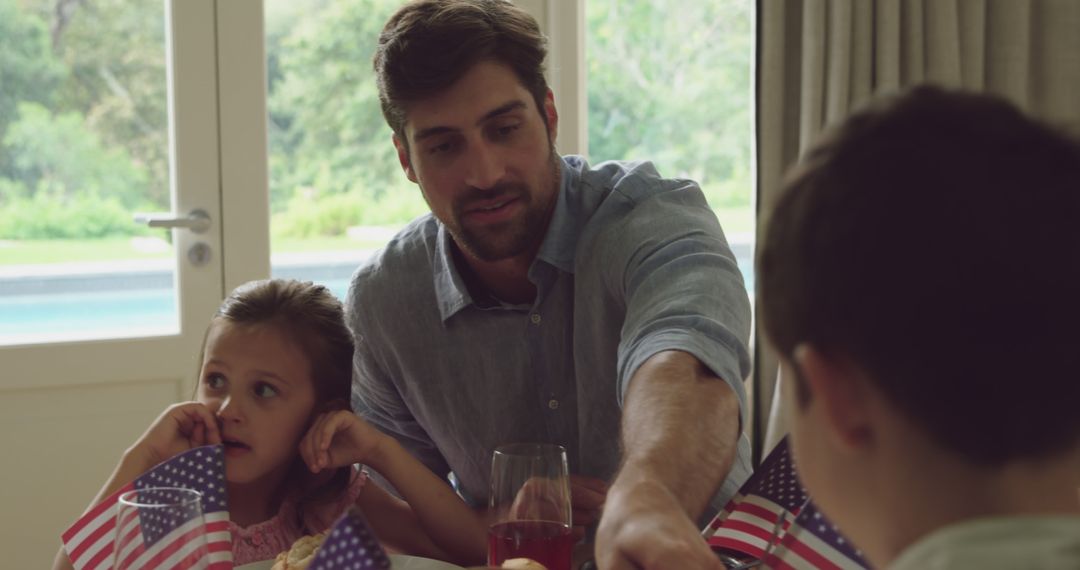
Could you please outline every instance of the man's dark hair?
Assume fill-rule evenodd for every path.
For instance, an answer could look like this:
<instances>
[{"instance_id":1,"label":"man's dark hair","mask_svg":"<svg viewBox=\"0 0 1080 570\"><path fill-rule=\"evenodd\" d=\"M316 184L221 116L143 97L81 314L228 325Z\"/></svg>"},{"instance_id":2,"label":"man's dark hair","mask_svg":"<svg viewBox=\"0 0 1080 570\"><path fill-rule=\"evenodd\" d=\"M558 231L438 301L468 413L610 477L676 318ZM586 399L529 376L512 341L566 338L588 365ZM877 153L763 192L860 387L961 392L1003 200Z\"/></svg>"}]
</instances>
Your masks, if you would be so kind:
<instances>
[{"instance_id":1,"label":"man's dark hair","mask_svg":"<svg viewBox=\"0 0 1080 570\"><path fill-rule=\"evenodd\" d=\"M857 114L812 149L790 176L769 223L758 261L764 324L777 349L789 358L797 344L808 343L828 356L848 358L867 373L893 405L944 447L981 466L997 466L1013 460L1037 460L1069 449L1080 440L1080 239L1080 142L1029 118L1001 98L922 87ZM805 404L806 386L798 386Z\"/></svg>"},{"instance_id":2,"label":"man's dark hair","mask_svg":"<svg viewBox=\"0 0 1080 570\"><path fill-rule=\"evenodd\" d=\"M450 87L476 64L482 61L495 61L509 66L532 96L545 123L544 102L548 89L544 73L546 41L533 17L507 0L416 0L405 5L389 19L379 37L374 63L382 111L390 127L407 144L403 135L407 103L432 96Z\"/></svg>"}]
</instances>

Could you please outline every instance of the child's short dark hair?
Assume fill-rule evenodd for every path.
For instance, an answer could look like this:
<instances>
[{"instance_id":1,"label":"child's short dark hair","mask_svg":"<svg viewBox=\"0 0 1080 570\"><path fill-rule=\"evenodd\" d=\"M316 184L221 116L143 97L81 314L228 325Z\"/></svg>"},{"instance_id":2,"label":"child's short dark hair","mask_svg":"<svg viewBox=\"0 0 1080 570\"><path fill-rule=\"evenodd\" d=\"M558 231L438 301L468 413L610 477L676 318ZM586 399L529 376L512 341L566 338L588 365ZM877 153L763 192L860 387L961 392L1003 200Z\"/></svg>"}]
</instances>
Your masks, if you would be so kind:
<instances>
[{"instance_id":1,"label":"child's short dark hair","mask_svg":"<svg viewBox=\"0 0 1080 570\"><path fill-rule=\"evenodd\" d=\"M547 123L544 105L548 87L544 74L544 60L546 56L546 41L533 17L507 0L415 0L402 7L389 19L380 35L374 61L380 100L384 116L392 130L404 140L405 104L432 96L450 87L477 63L486 60L496 61L509 66L532 96L543 119Z\"/></svg>"},{"instance_id":2,"label":"child's short dark hair","mask_svg":"<svg viewBox=\"0 0 1080 570\"><path fill-rule=\"evenodd\" d=\"M1000 465L1013 460L1042 458L1064 451L1080 441L1080 416L1075 409L1080 393L1080 142L1029 118L1001 98L923 87L857 114L810 151L789 178L767 228L758 261L764 326L780 352L790 357L796 345L806 342L827 354L844 355L863 368L891 402L942 445L978 465ZM805 403L805 386L798 386Z\"/></svg>"},{"instance_id":3,"label":"child's short dark hair","mask_svg":"<svg viewBox=\"0 0 1080 570\"><path fill-rule=\"evenodd\" d=\"M249 282L236 288L221 304L211 323L221 320L243 325L259 324L273 326L286 335L300 348L311 364L310 374L315 387L316 405L313 415L337 409L350 409L354 340L345 322L342 304L324 285L286 279L269 279ZM315 486L313 477L298 456L288 475L292 488L303 494L298 499L298 521L288 521L302 529L304 508L309 504L333 501L345 491L351 476L351 467L340 468L327 483Z\"/></svg>"}]
</instances>

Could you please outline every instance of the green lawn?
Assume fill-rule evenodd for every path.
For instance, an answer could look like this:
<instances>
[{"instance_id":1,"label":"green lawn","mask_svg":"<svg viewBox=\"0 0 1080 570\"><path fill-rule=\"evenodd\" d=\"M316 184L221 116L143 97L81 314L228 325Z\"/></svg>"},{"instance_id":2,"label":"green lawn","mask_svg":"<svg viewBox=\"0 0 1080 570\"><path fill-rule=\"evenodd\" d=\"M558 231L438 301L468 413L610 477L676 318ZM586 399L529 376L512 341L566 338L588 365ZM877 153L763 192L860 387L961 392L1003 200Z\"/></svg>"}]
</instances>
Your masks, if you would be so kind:
<instances>
[{"instance_id":1,"label":"green lawn","mask_svg":"<svg viewBox=\"0 0 1080 570\"><path fill-rule=\"evenodd\" d=\"M167 259L172 256L171 247L160 240L144 238L108 238L95 240L0 240L0 266L10 265L156 259ZM359 249L374 249L382 246L392 231L385 228L366 228L358 237L323 237L307 239L275 239L272 250L276 253L290 253L314 251L341 251ZM752 210L748 207L715 209L726 234L749 233L753 231L754 223Z\"/></svg>"},{"instance_id":2,"label":"green lawn","mask_svg":"<svg viewBox=\"0 0 1080 570\"><path fill-rule=\"evenodd\" d=\"M136 248L130 238L108 238L92 240L22 240L16 241L0 240L0 265L39 264L47 264L71 262L155 259L162 259L171 257L170 249L163 252L145 251Z\"/></svg>"}]
</instances>

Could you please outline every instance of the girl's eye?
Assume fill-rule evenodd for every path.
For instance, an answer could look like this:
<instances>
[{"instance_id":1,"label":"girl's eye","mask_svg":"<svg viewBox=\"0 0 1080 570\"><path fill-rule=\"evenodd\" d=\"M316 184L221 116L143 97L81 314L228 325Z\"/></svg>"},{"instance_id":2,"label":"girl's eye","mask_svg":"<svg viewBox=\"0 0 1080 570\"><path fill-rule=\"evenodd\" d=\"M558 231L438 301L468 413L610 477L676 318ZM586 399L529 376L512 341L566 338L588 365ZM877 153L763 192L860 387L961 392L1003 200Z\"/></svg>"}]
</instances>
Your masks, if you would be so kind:
<instances>
[{"instance_id":1,"label":"girl's eye","mask_svg":"<svg viewBox=\"0 0 1080 570\"><path fill-rule=\"evenodd\" d=\"M278 395L279 391L271 384L263 382L259 382L254 389L256 396L263 398L270 398Z\"/></svg>"},{"instance_id":2,"label":"girl's eye","mask_svg":"<svg viewBox=\"0 0 1080 570\"><path fill-rule=\"evenodd\" d=\"M217 390L223 388L226 382L225 378L221 374L215 373L211 373L206 376L204 380L206 387L212 390Z\"/></svg>"}]
</instances>

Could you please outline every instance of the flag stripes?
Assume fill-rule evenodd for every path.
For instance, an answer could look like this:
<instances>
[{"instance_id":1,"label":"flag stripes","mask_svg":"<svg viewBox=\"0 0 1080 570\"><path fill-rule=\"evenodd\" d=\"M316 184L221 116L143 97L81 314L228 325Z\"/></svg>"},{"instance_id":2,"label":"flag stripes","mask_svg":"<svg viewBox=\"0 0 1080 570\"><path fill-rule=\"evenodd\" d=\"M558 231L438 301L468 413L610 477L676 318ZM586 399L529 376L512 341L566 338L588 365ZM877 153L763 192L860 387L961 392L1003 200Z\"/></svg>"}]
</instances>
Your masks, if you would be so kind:
<instances>
[{"instance_id":1,"label":"flag stripes","mask_svg":"<svg viewBox=\"0 0 1080 570\"><path fill-rule=\"evenodd\" d=\"M232 568L232 539L225 494L223 446L216 445L191 449L159 464L90 509L60 536L75 570L112 570L115 564L138 569L181 570L206 563L212 570L228 570ZM119 515L118 498L126 492L138 493L138 501L148 503L126 509ZM197 491L199 500L176 503L184 507L171 511L162 510L158 505L171 504L188 491ZM120 552L114 552L117 544L123 545Z\"/></svg>"}]
</instances>

